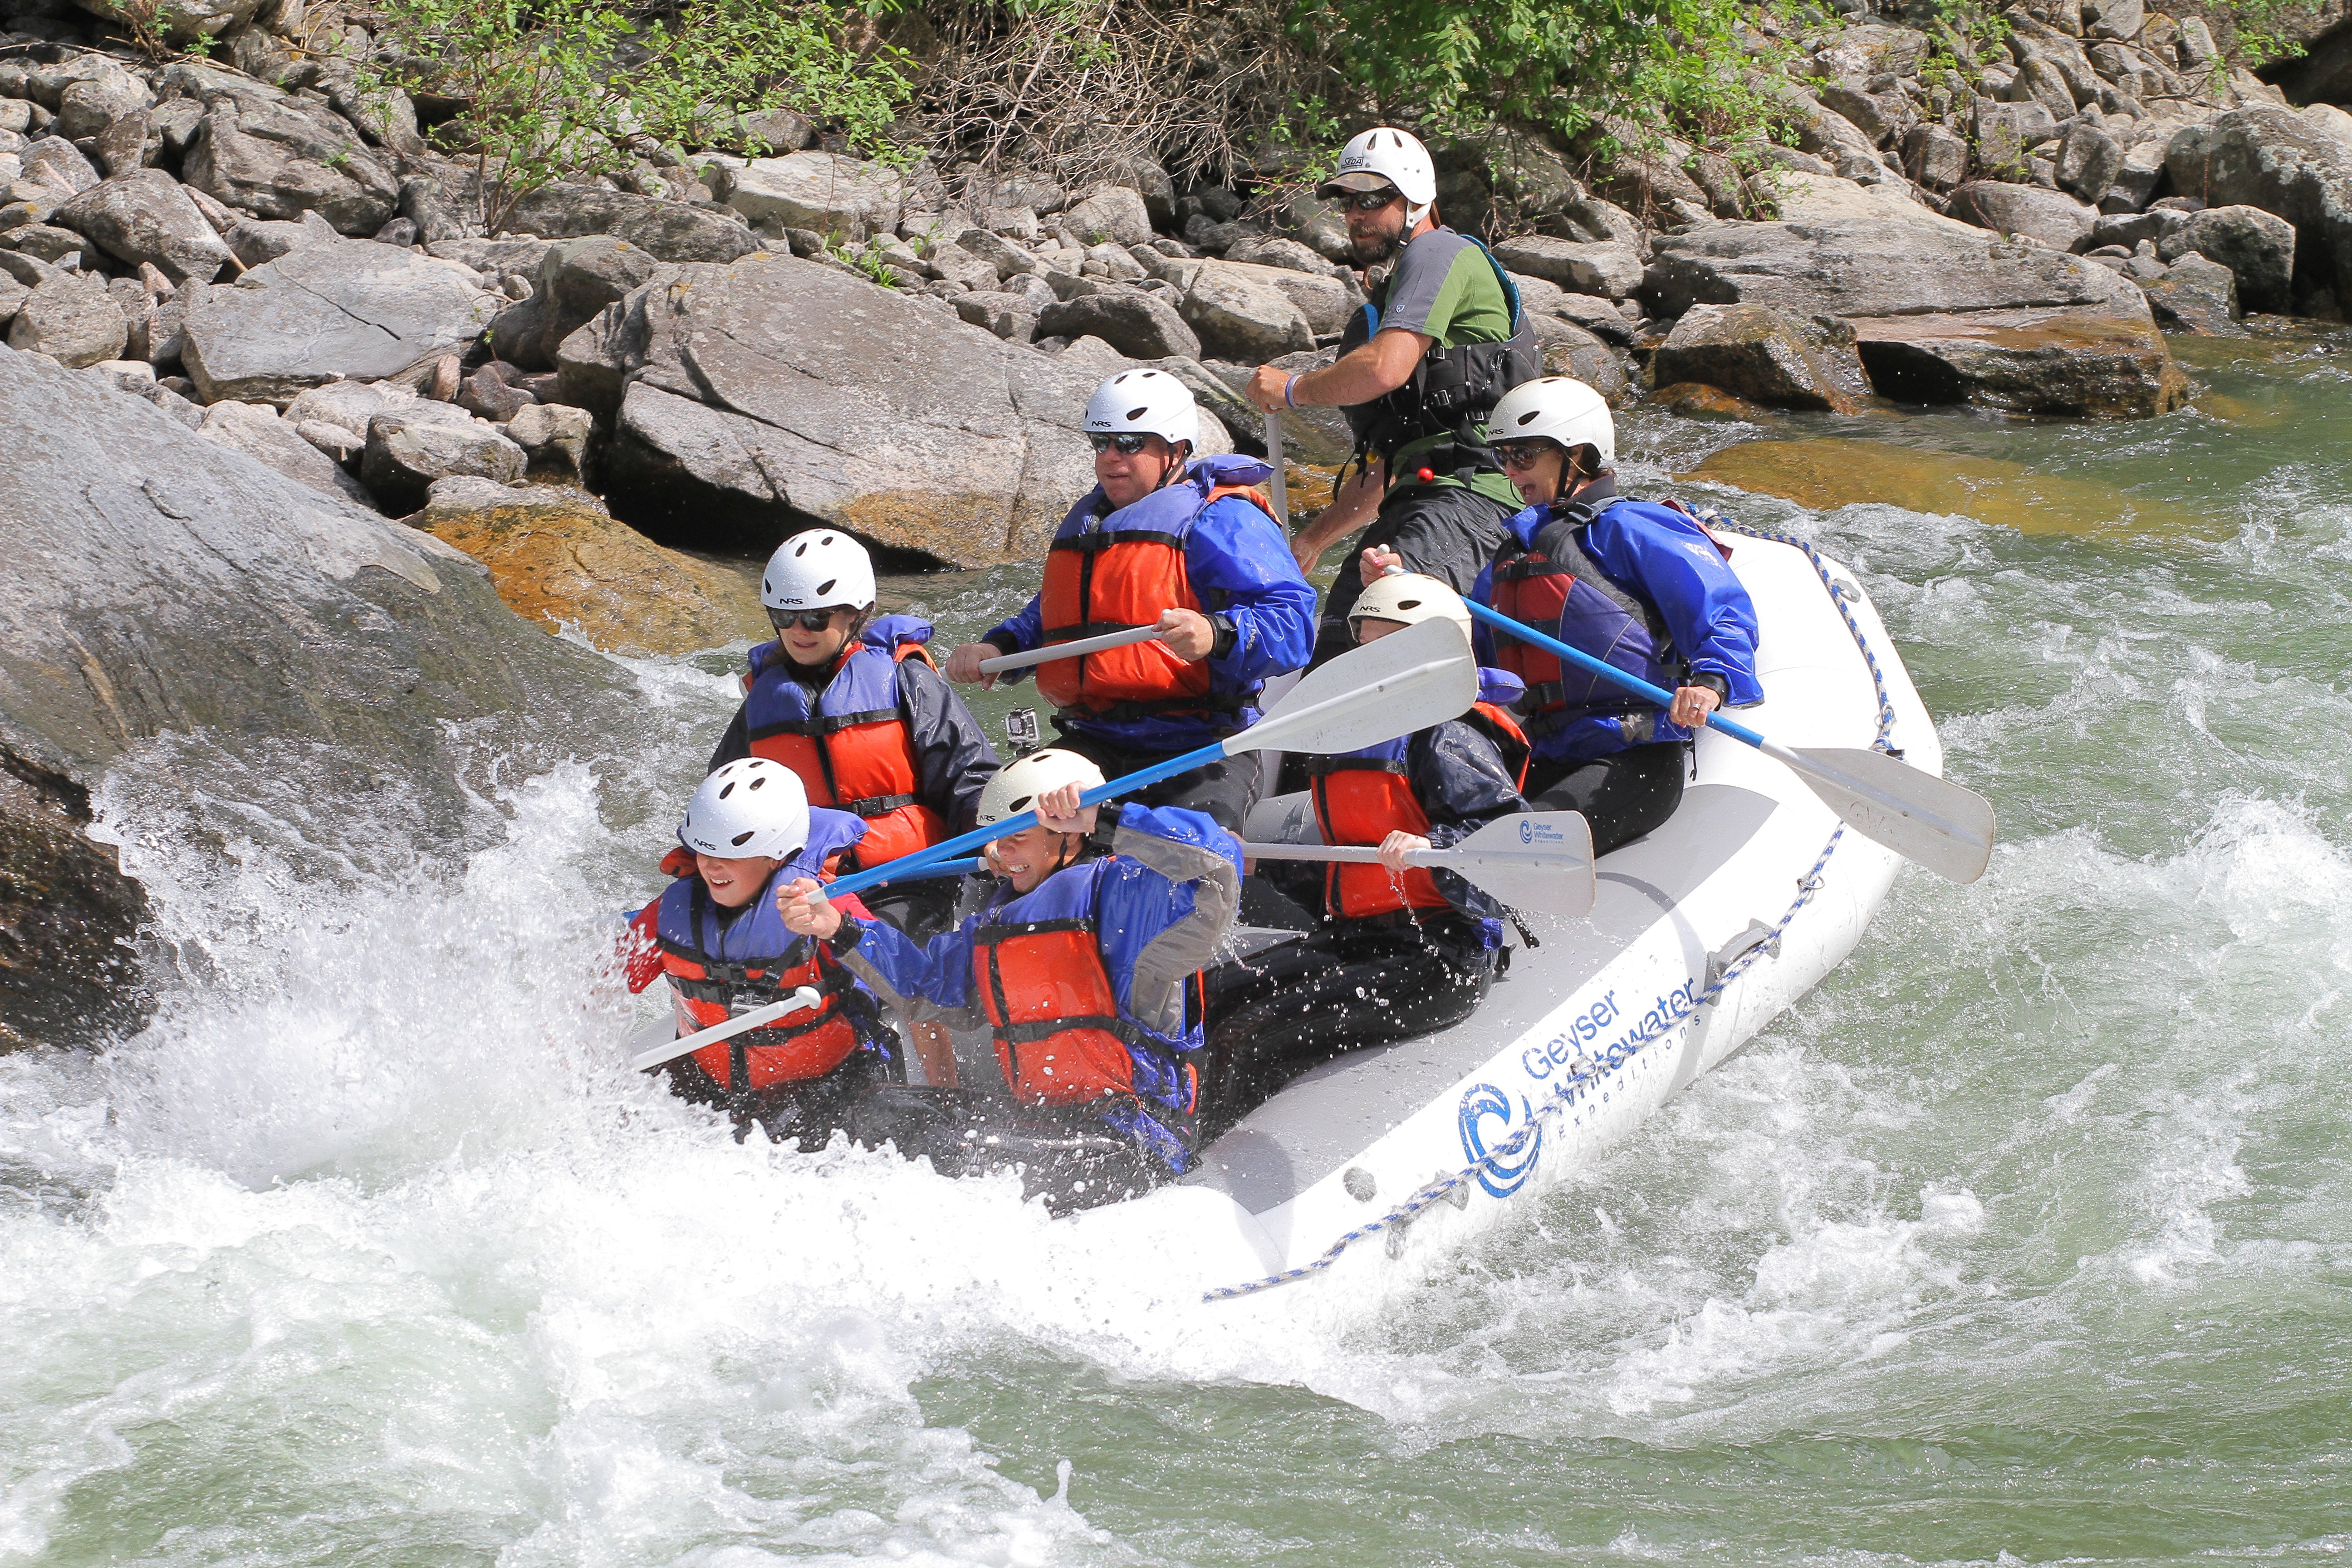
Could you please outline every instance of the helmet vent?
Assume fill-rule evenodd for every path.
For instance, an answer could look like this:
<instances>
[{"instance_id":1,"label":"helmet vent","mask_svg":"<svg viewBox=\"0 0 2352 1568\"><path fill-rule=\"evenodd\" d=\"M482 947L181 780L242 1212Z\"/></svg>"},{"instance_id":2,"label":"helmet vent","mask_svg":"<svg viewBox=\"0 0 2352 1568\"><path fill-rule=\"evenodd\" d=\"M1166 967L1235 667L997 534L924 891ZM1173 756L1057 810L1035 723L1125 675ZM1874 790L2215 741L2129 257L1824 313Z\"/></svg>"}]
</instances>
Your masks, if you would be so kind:
<instances>
[{"instance_id":1,"label":"helmet vent","mask_svg":"<svg viewBox=\"0 0 2352 1568\"><path fill-rule=\"evenodd\" d=\"M1421 607L1423 601L1416 599L1398 601L1398 607L1402 610L1412 610Z\"/></svg>"},{"instance_id":2,"label":"helmet vent","mask_svg":"<svg viewBox=\"0 0 2352 1568\"><path fill-rule=\"evenodd\" d=\"M805 555L808 546L808 542L804 541L794 550L793 554L796 559Z\"/></svg>"},{"instance_id":3,"label":"helmet vent","mask_svg":"<svg viewBox=\"0 0 2352 1568\"><path fill-rule=\"evenodd\" d=\"M768 782L765 773L753 778L748 787L748 792L755 792Z\"/></svg>"},{"instance_id":4,"label":"helmet vent","mask_svg":"<svg viewBox=\"0 0 2352 1568\"><path fill-rule=\"evenodd\" d=\"M722 800L727 799L731 794L736 785L735 782L729 782L719 792L719 798Z\"/></svg>"},{"instance_id":5,"label":"helmet vent","mask_svg":"<svg viewBox=\"0 0 2352 1568\"><path fill-rule=\"evenodd\" d=\"M827 580L817 587L816 593L821 595L832 593L838 581L838 578Z\"/></svg>"},{"instance_id":6,"label":"helmet vent","mask_svg":"<svg viewBox=\"0 0 2352 1568\"><path fill-rule=\"evenodd\" d=\"M1029 809L1035 797L1031 795L1019 797L1011 803L1011 811L1015 814Z\"/></svg>"},{"instance_id":7,"label":"helmet vent","mask_svg":"<svg viewBox=\"0 0 2352 1568\"><path fill-rule=\"evenodd\" d=\"M1541 410L1531 410L1520 416L1516 423L1519 426L1523 427L1539 416Z\"/></svg>"},{"instance_id":8,"label":"helmet vent","mask_svg":"<svg viewBox=\"0 0 2352 1568\"><path fill-rule=\"evenodd\" d=\"M730 841L731 847L741 847L753 837L756 830L747 830L735 836Z\"/></svg>"},{"instance_id":9,"label":"helmet vent","mask_svg":"<svg viewBox=\"0 0 2352 1568\"><path fill-rule=\"evenodd\" d=\"M1141 418L1148 411L1148 406L1139 406L1129 411L1124 417L1129 421L1132 421Z\"/></svg>"}]
</instances>

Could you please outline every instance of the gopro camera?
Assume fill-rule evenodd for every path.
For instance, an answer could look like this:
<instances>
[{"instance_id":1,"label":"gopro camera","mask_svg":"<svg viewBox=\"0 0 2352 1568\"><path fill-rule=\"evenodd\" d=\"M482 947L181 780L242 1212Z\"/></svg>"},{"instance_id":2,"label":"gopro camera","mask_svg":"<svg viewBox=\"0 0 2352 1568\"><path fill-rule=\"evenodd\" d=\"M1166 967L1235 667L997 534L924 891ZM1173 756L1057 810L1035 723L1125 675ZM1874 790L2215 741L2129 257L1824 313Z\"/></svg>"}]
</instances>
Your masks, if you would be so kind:
<instances>
[{"instance_id":1,"label":"gopro camera","mask_svg":"<svg viewBox=\"0 0 2352 1568\"><path fill-rule=\"evenodd\" d=\"M1016 708L1006 713L1003 722L1004 732L1009 745L1019 750L1034 749L1041 740L1037 711L1031 708Z\"/></svg>"}]
</instances>

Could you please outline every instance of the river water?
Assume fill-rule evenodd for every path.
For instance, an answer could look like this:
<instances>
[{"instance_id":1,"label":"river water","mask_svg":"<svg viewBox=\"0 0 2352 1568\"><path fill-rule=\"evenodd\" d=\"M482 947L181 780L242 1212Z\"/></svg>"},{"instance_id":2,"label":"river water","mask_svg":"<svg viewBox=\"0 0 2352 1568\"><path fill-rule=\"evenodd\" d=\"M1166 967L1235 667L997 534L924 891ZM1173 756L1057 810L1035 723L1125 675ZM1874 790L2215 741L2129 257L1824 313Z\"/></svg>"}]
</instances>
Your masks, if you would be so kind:
<instances>
[{"instance_id":1,"label":"river water","mask_svg":"<svg viewBox=\"0 0 2352 1568\"><path fill-rule=\"evenodd\" d=\"M2209 390L2195 409L2140 426L2028 425L1951 416L1703 425L1634 416L1625 443L1630 488L1655 492L1734 443L1829 511L1696 480L1673 488L1812 538L1861 570L1943 731L1950 772L1996 801L2004 840L1983 883L1961 889L1909 870L1853 960L1796 1010L1598 1165L1376 1317L1342 1322L1276 1308L1246 1319L1139 1291L1003 1184L949 1184L877 1155L747 1148L614 1065L633 1009L603 963L609 910L635 900L729 701L725 657L641 663L642 732L578 737L575 761L533 771L482 754L459 832L404 808L397 780L350 797L319 758L206 774L202 791L127 770L103 792L104 823L158 906L157 1022L109 1054L0 1057L0 1562L404 1565L813 1562L1378 1564L2330 1561L2352 1546L2352 731L2343 710L2352 651L2352 342L2180 345ZM961 635L1021 586L1002 574L893 584Z\"/></svg>"}]
</instances>

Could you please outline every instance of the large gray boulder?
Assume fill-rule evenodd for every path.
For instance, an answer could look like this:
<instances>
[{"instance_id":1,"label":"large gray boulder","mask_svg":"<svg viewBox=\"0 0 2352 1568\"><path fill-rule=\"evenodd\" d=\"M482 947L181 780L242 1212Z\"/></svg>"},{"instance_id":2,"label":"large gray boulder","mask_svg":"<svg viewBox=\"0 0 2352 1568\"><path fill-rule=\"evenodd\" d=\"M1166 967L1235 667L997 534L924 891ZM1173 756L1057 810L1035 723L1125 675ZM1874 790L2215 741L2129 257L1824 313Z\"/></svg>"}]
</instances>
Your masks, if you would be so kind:
<instances>
[{"instance_id":1,"label":"large gray boulder","mask_svg":"<svg viewBox=\"0 0 2352 1568\"><path fill-rule=\"evenodd\" d=\"M741 222L710 208L598 187L558 183L524 195L509 214L505 226L513 233L553 239L604 236L624 241L665 262L729 262L761 248L761 239Z\"/></svg>"},{"instance_id":2,"label":"large gray boulder","mask_svg":"<svg viewBox=\"0 0 2352 1568\"><path fill-rule=\"evenodd\" d=\"M2209 124L2187 126L2172 137L2166 150L2167 169L2174 190L2195 193L2210 206L2250 205L2284 219L2295 228L2305 268L2317 286L2330 289L2338 302L2352 299L2352 146L2283 106L2257 103L2225 113Z\"/></svg>"},{"instance_id":3,"label":"large gray boulder","mask_svg":"<svg viewBox=\"0 0 2352 1568\"><path fill-rule=\"evenodd\" d=\"M104 279L97 275L58 271L41 278L18 306L6 335L10 349L47 354L68 368L79 369L121 357L129 338L129 323L122 310L109 292Z\"/></svg>"},{"instance_id":4,"label":"large gray boulder","mask_svg":"<svg viewBox=\"0 0 2352 1568\"><path fill-rule=\"evenodd\" d=\"M1204 352L1216 358L1256 362L1269 361L1285 353L1315 347L1315 328L1285 290L1255 281L1231 266L1213 270L1203 266L1183 295L1179 310L1183 321L1197 333Z\"/></svg>"},{"instance_id":5,"label":"large gray boulder","mask_svg":"<svg viewBox=\"0 0 2352 1568\"><path fill-rule=\"evenodd\" d=\"M627 722L625 679L604 661L520 621L457 552L205 439L155 406L22 354L0 352L0 428L10 432L0 491L9 540L0 557L0 928L11 932L10 963L0 966L0 1018L15 1037L72 1045L128 1032L152 1005L134 947L146 904L109 848L86 839L90 790L125 762L111 788L122 826L135 836L250 835L254 805L320 791L351 808L313 816L287 845L299 856L382 855L386 808L368 798L372 780L397 780L395 812L455 861L505 830L480 818L457 770L504 752L528 772L551 764L581 734Z\"/></svg>"},{"instance_id":6,"label":"large gray boulder","mask_svg":"<svg viewBox=\"0 0 2352 1568\"><path fill-rule=\"evenodd\" d=\"M781 238L786 229L796 228L855 240L894 229L906 205L907 185L898 172L888 165L824 152L795 152L785 157L752 159L743 167L720 171L719 198L768 237Z\"/></svg>"},{"instance_id":7,"label":"large gray boulder","mask_svg":"<svg viewBox=\"0 0 2352 1568\"><path fill-rule=\"evenodd\" d=\"M651 252L608 235L556 242L546 248L537 266L538 284L530 297L502 310L491 323L491 342L495 354L527 370L542 371L553 368L555 353L564 339L610 304L649 281L663 265Z\"/></svg>"},{"instance_id":8,"label":"large gray boulder","mask_svg":"<svg viewBox=\"0 0 2352 1568\"><path fill-rule=\"evenodd\" d=\"M1975 181L1959 185L1952 194L1952 215L1998 234L2025 236L2057 250L2071 250L2092 231L2099 216L2095 208L2056 190L1994 181Z\"/></svg>"},{"instance_id":9,"label":"large gray boulder","mask_svg":"<svg viewBox=\"0 0 2352 1568\"><path fill-rule=\"evenodd\" d=\"M212 79L226 73L183 64L168 74L205 72L200 79L207 106L204 121L183 162L183 179L228 206L268 219L291 220L314 211L345 236L371 236L394 215L401 185L348 121L320 106L283 95L262 96L270 90L247 79L224 88Z\"/></svg>"},{"instance_id":10,"label":"large gray boulder","mask_svg":"<svg viewBox=\"0 0 2352 1568\"><path fill-rule=\"evenodd\" d=\"M1698 303L1770 305L1801 318L1840 317L1855 330L1861 360L1876 391L1900 401L1927 404L1969 403L2010 412L2124 416L2164 412L2178 405L2187 387L2134 284L2105 267L2049 248L2016 244L1926 215L1929 222L1721 223L1659 238L1643 291L1656 315L1677 316Z\"/></svg>"},{"instance_id":11,"label":"large gray boulder","mask_svg":"<svg viewBox=\"0 0 2352 1568\"><path fill-rule=\"evenodd\" d=\"M561 400L601 412L614 426L601 466L607 499L617 514L679 543L765 552L788 533L815 522L832 522L881 545L964 567L1033 558L1065 510L1093 481L1081 416L1097 376L948 317L935 302L908 298L818 262L774 255L726 267L687 265L671 285L650 284L612 306L565 342L559 357Z\"/></svg>"},{"instance_id":12,"label":"large gray boulder","mask_svg":"<svg viewBox=\"0 0 2352 1568\"><path fill-rule=\"evenodd\" d=\"M2078 120L2061 141L2055 166L2055 177L2060 187L2084 202L2095 205L2105 196L2122 173L2126 159L2124 148L2099 128Z\"/></svg>"},{"instance_id":13,"label":"large gray boulder","mask_svg":"<svg viewBox=\"0 0 2352 1568\"><path fill-rule=\"evenodd\" d=\"M1075 339L1091 335L1101 339L1130 359L1146 360L1177 356L1196 360L1202 349L1199 339L1171 303L1158 294L1134 289L1108 289L1047 305L1036 317L1036 331L1041 335Z\"/></svg>"},{"instance_id":14,"label":"large gray boulder","mask_svg":"<svg viewBox=\"0 0 2352 1568\"><path fill-rule=\"evenodd\" d=\"M2236 301L2251 311L2284 312L2289 310L2296 246L2296 231L2285 219L2250 205L2213 206L2188 216L2188 221L2158 241L2158 258L2171 264L2192 253L2225 267L2233 276Z\"/></svg>"},{"instance_id":15,"label":"large gray boulder","mask_svg":"<svg viewBox=\"0 0 2352 1568\"><path fill-rule=\"evenodd\" d=\"M2161 276L2141 283L2156 318L2168 329L2203 336L2243 335L2236 324L2239 310L2238 282L2229 268L2200 255L2189 254L2165 268Z\"/></svg>"},{"instance_id":16,"label":"large gray boulder","mask_svg":"<svg viewBox=\"0 0 2352 1568\"><path fill-rule=\"evenodd\" d=\"M1087 244L1108 241L1130 246L1150 240L1154 232L1149 209L1142 193L1126 186L1104 184L1064 211L1056 224Z\"/></svg>"},{"instance_id":17,"label":"large gray boulder","mask_svg":"<svg viewBox=\"0 0 2352 1568\"><path fill-rule=\"evenodd\" d=\"M110 256L131 265L152 263L174 283L211 281L232 258L229 247L174 179L161 170L144 168L110 178L57 209L51 220L84 236Z\"/></svg>"},{"instance_id":18,"label":"large gray boulder","mask_svg":"<svg viewBox=\"0 0 2352 1568\"><path fill-rule=\"evenodd\" d=\"M480 291L468 269L409 249L364 242L339 242L301 248L244 275L235 287L213 289L185 319L182 361L207 402L226 398L283 405L305 388L335 379L375 380L395 375L473 340L492 319L503 297Z\"/></svg>"}]
</instances>

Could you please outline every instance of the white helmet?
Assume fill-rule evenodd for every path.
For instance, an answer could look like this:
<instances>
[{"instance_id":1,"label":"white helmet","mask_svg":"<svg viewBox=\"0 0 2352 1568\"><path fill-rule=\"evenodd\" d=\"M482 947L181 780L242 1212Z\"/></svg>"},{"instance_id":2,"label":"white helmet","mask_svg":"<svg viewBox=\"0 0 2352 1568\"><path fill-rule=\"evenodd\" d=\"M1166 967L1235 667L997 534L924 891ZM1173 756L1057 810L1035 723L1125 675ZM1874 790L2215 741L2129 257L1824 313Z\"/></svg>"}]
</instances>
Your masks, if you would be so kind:
<instances>
[{"instance_id":1,"label":"white helmet","mask_svg":"<svg viewBox=\"0 0 2352 1568\"><path fill-rule=\"evenodd\" d=\"M1466 643L1472 632L1472 618L1458 594L1444 583L1427 575L1407 573L1391 573L1365 586L1347 614L1351 626L1357 619L1371 617L1412 625L1433 618L1444 618L1459 626Z\"/></svg>"},{"instance_id":2,"label":"white helmet","mask_svg":"<svg viewBox=\"0 0 2352 1568\"><path fill-rule=\"evenodd\" d=\"M1088 400L1082 426L1089 436L1139 431L1158 435L1171 445L1181 440L1198 447L1199 424L1195 397L1183 382L1169 373L1152 368L1126 371L1102 383Z\"/></svg>"},{"instance_id":3,"label":"white helmet","mask_svg":"<svg viewBox=\"0 0 2352 1568\"><path fill-rule=\"evenodd\" d=\"M810 816L805 790L793 769L771 759L754 757L728 763L707 777L696 791L678 829L679 842L690 850L721 858L770 858L789 860L808 844Z\"/></svg>"},{"instance_id":4,"label":"white helmet","mask_svg":"<svg viewBox=\"0 0 2352 1568\"><path fill-rule=\"evenodd\" d=\"M772 555L762 574L761 601L772 611L793 611L834 607L867 608L876 602L876 582L870 560L864 547L847 535L830 529L817 529L789 537Z\"/></svg>"},{"instance_id":5,"label":"white helmet","mask_svg":"<svg viewBox=\"0 0 2352 1568\"><path fill-rule=\"evenodd\" d=\"M1523 383L1507 393L1486 419L1488 440L1497 443L1538 438L1552 440L1567 449L1587 443L1598 448L1600 468L1613 468L1615 456L1613 420L1605 399L1590 385L1569 377L1548 376Z\"/></svg>"},{"instance_id":6,"label":"white helmet","mask_svg":"<svg viewBox=\"0 0 2352 1568\"><path fill-rule=\"evenodd\" d=\"M1357 135L1345 145L1333 175L1318 187L1317 195L1373 191L1392 185L1407 202L1406 229L1415 226L1437 194L1433 163L1424 144L1411 133L1390 127L1378 127Z\"/></svg>"},{"instance_id":7,"label":"white helmet","mask_svg":"<svg viewBox=\"0 0 2352 1568\"><path fill-rule=\"evenodd\" d=\"M1105 784L1104 774L1093 763L1073 752L1047 747L1001 768L985 785L977 812L977 823L986 826L1031 809L1037 795L1076 782L1083 790Z\"/></svg>"}]
</instances>

